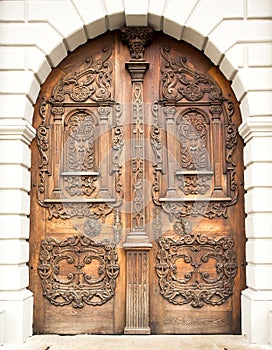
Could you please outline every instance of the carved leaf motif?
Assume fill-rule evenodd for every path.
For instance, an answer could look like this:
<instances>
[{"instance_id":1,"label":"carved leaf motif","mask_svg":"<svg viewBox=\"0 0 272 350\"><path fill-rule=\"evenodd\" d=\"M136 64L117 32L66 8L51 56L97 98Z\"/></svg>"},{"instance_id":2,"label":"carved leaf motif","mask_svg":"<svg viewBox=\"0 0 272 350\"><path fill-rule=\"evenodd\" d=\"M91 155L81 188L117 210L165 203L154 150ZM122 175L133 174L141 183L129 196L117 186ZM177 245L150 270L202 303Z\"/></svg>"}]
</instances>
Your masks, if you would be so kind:
<instances>
[{"instance_id":1,"label":"carved leaf motif","mask_svg":"<svg viewBox=\"0 0 272 350\"><path fill-rule=\"evenodd\" d=\"M161 71L162 75L161 82L161 95L162 100L170 100L176 102L180 101L185 98L189 101L200 101L206 93L211 101L218 100L222 100L223 98L221 90L217 84L208 77L208 76L197 70L189 63L185 57L179 58L178 59L171 57L170 52L171 51L169 47L162 47L161 54L164 60L161 66Z\"/></svg>"},{"instance_id":2,"label":"carved leaf motif","mask_svg":"<svg viewBox=\"0 0 272 350\"><path fill-rule=\"evenodd\" d=\"M89 98L95 102L106 101L110 100L112 96L112 64L108 61L112 54L112 49L109 47L105 47L100 58L93 59L93 58L86 60L86 67L79 72L75 72L70 75L65 77L55 88L52 95L52 101L63 102L67 94L74 102L85 102Z\"/></svg>"},{"instance_id":3,"label":"carved leaf motif","mask_svg":"<svg viewBox=\"0 0 272 350\"><path fill-rule=\"evenodd\" d=\"M195 236L185 235L176 240L170 237L159 238L158 243L160 248L157 255L156 271L159 278L159 282L162 296L170 302L178 305L189 304L193 307L198 308L203 307L205 303L213 306L220 305L226 302L233 292L234 278L237 273L237 266L235 253L233 250L234 243L232 238L224 236L216 240L200 234ZM187 267L185 272L181 269L180 264ZM206 268L206 264L210 264L207 272ZM215 266L211 272L211 264Z\"/></svg>"},{"instance_id":4,"label":"carved leaf motif","mask_svg":"<svg viewBox=\"0 0 272 350\"><path fill-rule=\"evenodd\" d=\"M82 235L75 235L60 241L50 237L42 241L39 259L38 272L42 282L43 294L49 301L52 305L61 306L71 304L75 308L83 308L85 304L90 305L100 305L105 303L113 297L115 289L116 279L119 273L118 257L114 245L96 243L86 236ZM93 263L97 270L93 268L89 271L88 269Z\"/></svg>"},{"instance_id":5,"label":"carved leaf motif","mask_svg":"<svg viewBox=\"0 0 272 350\"><path fill-rule=\"evenodd\" d=\"M196 111L192 112L191 111L186 113L180 118L179 123L180 146L181 158L181 167L188 170L196 170L207 169L208 165L207 138L207 125L205 119L202 114Z\"/></svg>"},{"instance_id":6,"label":"carved leaf motif","mask_svg":"<svg viewBox=\"0 0 272 350\"><path fill-rule=\"evenodd\" d=\"M75 170L79 171L90 170L94 167L94 148L95 128L94 121L92 116L86 113L82 112L76 112L67 120L66 124L69 134L67 141L68 149L68 170Z\"/></svg>"}]
</instances>

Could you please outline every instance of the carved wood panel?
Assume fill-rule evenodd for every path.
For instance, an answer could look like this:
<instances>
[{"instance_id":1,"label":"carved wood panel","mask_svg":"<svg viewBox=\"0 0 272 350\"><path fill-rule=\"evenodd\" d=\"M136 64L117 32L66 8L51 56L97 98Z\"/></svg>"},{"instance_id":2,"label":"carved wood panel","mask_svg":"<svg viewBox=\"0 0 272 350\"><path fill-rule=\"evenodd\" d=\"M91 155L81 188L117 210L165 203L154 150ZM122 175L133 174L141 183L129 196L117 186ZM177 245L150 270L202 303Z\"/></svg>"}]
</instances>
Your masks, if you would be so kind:
<instances>
[{"instance_id":1,"label":"carved wood panel","mask_svg":"<svg viewBox=\"0 0 272 350\"><path fill-rule=\"evenodd\" d=\"M232 239L225 236L216 239L212 239L200 234L194 236L186 235L178 239L167 237L159 239L158 243L160 247L157 257L158 261L156 268L162 296L172 303L178 305L189 304L195 308L199 308L206 304L213 305L222 305L232 295L233 291L234 279L237 273L237 266L235 253L233 250L234 243Z\"/></svg>"},{"instance_id":2,"label":"carved wood panel","mask_svg":"<svg viewBox=\"0 0 272 350\"><path fill-rule=\"evenodd\" d=\"M240 120L238 104L230 87L217 68L200 52L184 42L179 42L148 27L124 27L119 31L106 33L100 38L93 39L70 54L51 74L43 86L35 108L34 125L37 131L36 142L32 143L31 239L31 257L30 261L31 289L34 293L34 328L36 333L161 334L239 333L240 292L244 285L243 178L242 143L237 131Z\"/></svg>"},{"instance_id":3,"label":"carved wood panel","mask_svg":"<svg viewBox=\"0 0 272 350\"><path fill-rule=\"evenodd\" d=\"M117 253L114 246L105 244L97 244L87 236L81 235L69 237L61 241L51 238L47 238L41 242L41 248L39 257L40 261L38 268L39 274L42 280L43 295L54 305L61 306L70 304L75 308L83 308L85 304L90 305L102 305L114 296L116 279L119 273L119 267Z\"/></svg>"}]
</instances>

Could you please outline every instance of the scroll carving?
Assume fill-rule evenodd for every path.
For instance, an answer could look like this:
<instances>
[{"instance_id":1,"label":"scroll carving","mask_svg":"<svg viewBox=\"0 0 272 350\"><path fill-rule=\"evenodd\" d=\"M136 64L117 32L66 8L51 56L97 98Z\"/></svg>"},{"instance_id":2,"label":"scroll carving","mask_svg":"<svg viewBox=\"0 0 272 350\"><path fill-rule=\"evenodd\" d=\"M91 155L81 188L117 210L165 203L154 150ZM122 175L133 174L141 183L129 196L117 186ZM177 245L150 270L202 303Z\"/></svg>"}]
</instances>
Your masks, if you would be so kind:
<instances>
[{"instance_id":1,"label":"scroll carving","mask_svg":"<svg viewBox=\"0 0 272 350\"><path fill-rule=\"evenodd\" d=\"M192 111L190 110L180 117L177 122L179 130L180 147L181 159L181 168L188 170L202 170L208 168L207 138L208 131L207 128L207 123L203 115L197 111Z\"/></svg>"},{"instance_id":2,"label":"scroll carving","mask_svg":"<svg viewBox=\"0 0 272 350\"><path fill-rule=\"evenodd\" d=\"M85 304L90 305L100 305L105 303L114 296L116 280L119 273L119 267L117 253L114 246L105 244L100 244L96 243L88 237L83 235L77 235L66 238L62 241L58 241L53 238L47 238L41 242L41 248L39 257L40 261L38 268L39 275L42 281L43 294L49 301L53 305L60 306L72 304L73 308L83 308Z\"/></svg>"},{"instance_id":3,"label":"scroll carving","mask_svg":"<svg viewBox=\"0 0 272 350\"><path fill-rule=\"evenodd\" d=\"M65 123L65 128L68 129L67 150L67 160L68 170L75 171L88 171L94 168L95 158L94 142L95 138L95 124L94 117L87 113L82 111L78 111L68 118Z\"/></svg>"},{"instance_id":4,"label":"scroll carving","mask_svg":"<svg viewBox=\"0 0 272 350\"><path fill-rule=\"evenodd\" d=\"M153 120L150 141L155 159L153 176L152 195L154 204L159 206L168 214L170 219L191 216L203 216L209 218L228 216L228 207L237 203L238 191L236 172L235 153L238 135L237 127L233 121L234 109L234 103L225 97L217 83L208 75L198 70L184 57L174 56L169 47L161 47L161 56L160 100L154 102L152 108Z\"/></svg>"},{"instance_id":5,"label":"scroll carving","mask_svg":"<svg viewBox=\"0 0 272 350\"><path fill-rule=\"evenodd\" d=\"M109 59L112 55L112 51L110 47L104 47L100 57L92 58L92 57L86 60L84 69L78 72L75 72L61 81L55 88L52 95L53 101L64 102L67 95L75 102L83 102L90 100L95 102L108 101L112 98L112 65Z\"/></svg>"},{"instance_id":6,"label":"scroll carving","mask_svg":"<svg viewBox=\"0 0 272 350\"><path fill-rule=\"evenodd\" d=\"M202 308L205 304L214 305L220 305L226 302L233 292L234 278L237 273L237 265L235 253L233 248L234 244L233 239L225 236L215 239L209 238L201 234L193 236L186 234L176 239L169 237L159 238L158 243L160 248L157 255L156 271L158 276L162 296L170 302L177 305L189 304L195 308Z\"/></svg>"},{"instance_id":7,"label":"scroll carving","mask_svg":"<svg viewBox=\"0 0 272 350\"><path fill-rule=\"evenodd\" d=\"M80 218L84 217L89 218L96 213L101 219L113 212L113 208L120 206L123 198L122 169L120 159L124 143L123 127L120 121L122 111L121 104L112 100L112 64L110 59L112 52L111 47L103 48L101 53L81 64L77 71L65 76L53 89L51 97L47 100L43 99L40 108L41 122L37 130L37 147L40 155L39 172L39 179L37 194L39 204L49 210L48 220L57 219L65 220L73 217ZM112 159L102 162L103 153L99 142L102 134L107 148L107 156L112 155ZM99 167L100 163L104 165L103 169ZM110 189L106 188L110 183Z\"/></svg>"},{"instance_id":8,"label":"scroll carving","mask_svg":"<svg viewBox=\"0 0 272 350\"><path fill-rule=\"evenodd\" d=\"M186 57L180 57L177 59L172 58L170 54L171 51L169 47L162 47L161 54L164 59L164 63L161 67L162 78L161 79L161 91L162 99L169 100L175 102L179 102L184 99L193 102L201 100L206 94L211 101L223 99L222 93L218 85L213 81L201 72L192 67L190 63L188 62Z\"/></svg>"}]
</instances>

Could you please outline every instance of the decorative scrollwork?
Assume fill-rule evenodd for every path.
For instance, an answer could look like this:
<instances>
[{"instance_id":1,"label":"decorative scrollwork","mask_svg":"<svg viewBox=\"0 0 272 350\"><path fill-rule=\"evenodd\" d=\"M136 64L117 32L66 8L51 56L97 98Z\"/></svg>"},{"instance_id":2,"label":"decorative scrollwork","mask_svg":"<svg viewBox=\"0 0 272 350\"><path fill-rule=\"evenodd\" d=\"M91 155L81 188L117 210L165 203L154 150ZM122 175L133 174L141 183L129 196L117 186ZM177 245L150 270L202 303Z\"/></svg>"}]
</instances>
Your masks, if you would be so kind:
<instances>
[{"instance_id":1,"label":"decorative scrollwork","mask_svg":"<svg viewBox=\"0 0 272 350\"><path fill-rule=\"evenodd\" d=\"M207 169L208 165L207 138L207 123L203 114L198 112L197 110L193 111L190 110L178 118L177 122L179 130L180 147L181 159L181 168L188 170L198 170Z\"/></svg>"},{"instance_id":2,"label":"decorative scrollwork","mask_svg":"<svg viewBox=\"0 0 272 350\"><path fill-rule=\"evenodd\" d=\"M162 77L161 82L161 98L164 100L169 100L177 102L185 98L186 99L193 102L201 100L206 93L211 101L218 100L222 100L223 98L221 90L217 84L206 75L192 67L192 64L187 61L187 58L183 57L177 60L170 56L170 47L161 47L161 54L164 60L161 68Z\"/></svg>"},{"instance_id":3,"label":"decorative scrollwork","mask_svg":"<svg viewBox=\"0 0 272 350\"><path fill-rule=\"evenodd\" d=\"M97 176L90 176L86 175L84 176L65 176L64 179L64 183L65 183L64 187L70 196L76 196L85 195L89 196L93 193L97 186L93 183L97 181Z\"/></svg>"},{"instance_id":4,"label":"decorative scrollwork","mask_svg":"<svg viewBox=\"0 0 272 350\"><path fill-rule=\"evenodd\" d=\"M205 194L210 188L210 184L207 182L211 179L211 175L193 174L195 175L184 175L186 174L177 177L182 181L180 188L183 192L185 195L192 194Z\"/></svg>"},{"instance_id":5,"label":"decorative scrollwork","mask_svg":"<svg viewBox=\"0 0 272 350\"><path fill-rule=\"evenodd\" d=\"M52 101L61 102L65 101L65 96L68 95L74 102L84 102L89 99L96 102L109 101L112 96L112 64L108 61L112 54L112 49L109 47L105 47L100 57L87 59L85 62L86 67L80 71L72 73L70 76L64 78L54 89L52 95Z\"/></svg>"},{"instance_id":6,"label":"decorative scrollwork","mask_svg":"<svg viewBox=\"0 0 272 350\"><path fill-rule=\"evenodd\" d=\"M69 135L67 141L67 156L68 170L87 171L93 169L95 161L94 154L95 124L93 116L89 114L82 111L78 111L68 118L67 119L65 125L68 130Z\"/></svg>"},{"instance_id":7,"label":"decorative scrollwork","mask_svg":"<svg viewBox=\"0 0 272 350\"><path fill-rule=\"evenodd\" d=\"M119 269L118 258L115 246L108 244L102 244L96 243L88 237L83 235L75 235L60 241L50 237L41 242L41 248L39 258L38 272L42 282L43 295L52 305L60 306L72 304L73 308L83 308L85 304L90 305L100 305L105 303L114 296L116 280L119 273Z\"/></svg>"},{"instance_id":8,"label":"decorative scrollwork","mask_svg":"<svg viewBox=\"0 0 272 350\"><path fill-rule=\"evenodd\" d=\"M213 239L203 235L198 234L194 236L188 235L180 236L178 240L168 237L159 238L158 243L160 248L157 255L156 271L159 278L159 282L162 296L170 302L176 305L190 304L193 308L199 308L204 306L204 304L214 305L220 305L226 302L233 292L234 279L237 273L237 265L235 253L233 249L234 243L232 238L224 236L217 239Z\"/></svg>"},{"instance_id":9,"label":"decorative scrollwork","mask_svg":"<svg viewBox=\"0 0 272 350\"><path fill-rule=\"evenodd\" d=\"M74 217L80 218L87 217L91 217L95 214L103 220L105 220L105 217L113 211L113 207L105 203L94 204L92 203L68 203L52 203L47 206L49 210L49 215L48 220L55 219L61 219L65 220Z\"/></svg>"}]
</instances>

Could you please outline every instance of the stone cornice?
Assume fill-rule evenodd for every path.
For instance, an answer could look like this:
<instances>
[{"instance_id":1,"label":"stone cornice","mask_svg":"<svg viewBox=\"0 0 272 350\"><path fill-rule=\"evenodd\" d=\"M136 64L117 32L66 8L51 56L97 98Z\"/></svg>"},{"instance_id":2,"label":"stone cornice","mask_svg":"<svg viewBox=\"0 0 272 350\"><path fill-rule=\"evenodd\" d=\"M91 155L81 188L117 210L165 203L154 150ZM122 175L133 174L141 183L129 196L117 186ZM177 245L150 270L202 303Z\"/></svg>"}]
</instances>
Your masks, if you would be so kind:
<instances>
[{"instance_id":1,"label":"stone cornice","mask_svg":"<svg viewBox=\"0 0 272 350\"><path fill-rule=\"evenodd\" d=\"M272 137L272 117L268 116L269 117L251 117L246 119L239 127L239 133L244 140L245 144L246 143L251 139L254 137Z\"/></svg>"},{"instance_id":2,"label":"stone cornice","mask_svg":"<svg viewBox=\"0 0 272 350\"><path fill-rule=\"evenodd\" d=\"M29 122L26 121L21 119L4 119L0 120L0 140L20 140L24 142L29 146L31 142L34 138L36 134L36 131Z\"/></svg>"}]
</instances>

